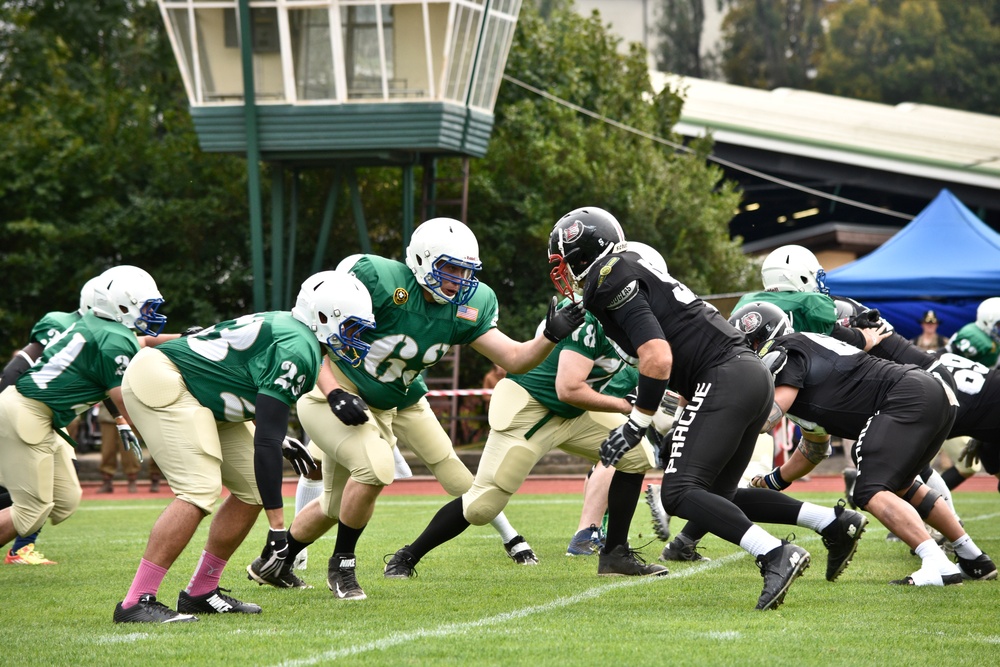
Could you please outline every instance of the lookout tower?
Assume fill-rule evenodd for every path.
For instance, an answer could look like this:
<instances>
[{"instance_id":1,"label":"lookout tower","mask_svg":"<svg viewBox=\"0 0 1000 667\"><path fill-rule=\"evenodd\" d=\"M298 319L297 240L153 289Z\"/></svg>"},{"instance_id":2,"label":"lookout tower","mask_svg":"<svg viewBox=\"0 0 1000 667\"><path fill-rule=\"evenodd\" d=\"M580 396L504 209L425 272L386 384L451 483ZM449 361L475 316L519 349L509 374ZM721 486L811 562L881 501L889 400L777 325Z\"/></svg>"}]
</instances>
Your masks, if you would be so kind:
<instances>
[{"instance_id":1,"label":"lookout tower","mask_svg":"<svg viewBox=\"0 0 1000 667\"><path fill-rule=\"evenodd\" d=\"M461 158L466 180L469 158L484 156L493 126L493 110L522 0L158 0L187 94L200 144L204 151L242 154L247 156L255 310L290 306L293 279L292 252L285 258L285 170L291 170L291 195L287 241L294 244L297 215L297 179L301 169L336 167L312 269L321 269L338 192L344 179L351 191L361 249L370 249L353 169L362 166L395 166L403 169L403 239L407 242L414 225L414 167L422 167L425 215L435 215L436 161L441 158ZM269 164L272 181L271 298L267 304L260 179L260 163ZM460 218L464 219L468 180L462 189Z\"/></svg>"}]
</instances>

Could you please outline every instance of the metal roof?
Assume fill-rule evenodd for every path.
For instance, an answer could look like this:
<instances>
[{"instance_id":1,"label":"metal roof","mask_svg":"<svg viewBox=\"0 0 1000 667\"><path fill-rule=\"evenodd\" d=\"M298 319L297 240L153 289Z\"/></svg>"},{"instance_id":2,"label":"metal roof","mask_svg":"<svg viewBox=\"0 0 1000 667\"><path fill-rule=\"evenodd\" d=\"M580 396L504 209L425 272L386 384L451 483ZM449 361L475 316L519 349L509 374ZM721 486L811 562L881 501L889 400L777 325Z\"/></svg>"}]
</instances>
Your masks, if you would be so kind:
<instances>
[{"instance_id":1,"label":"metal roof","mask_svg":"<svg viewBox=\"0 0 1000 667\"><path fill-rule=\"evenodd\" d=\"M657 92L668 85L686 97L676 132L686 136L703 136L709 129L717 142L971 186L1000 190L1000 117L914 103L888 105L782 87L769 91L650 71L651 84Z\"/></svg>"}]
</instances>

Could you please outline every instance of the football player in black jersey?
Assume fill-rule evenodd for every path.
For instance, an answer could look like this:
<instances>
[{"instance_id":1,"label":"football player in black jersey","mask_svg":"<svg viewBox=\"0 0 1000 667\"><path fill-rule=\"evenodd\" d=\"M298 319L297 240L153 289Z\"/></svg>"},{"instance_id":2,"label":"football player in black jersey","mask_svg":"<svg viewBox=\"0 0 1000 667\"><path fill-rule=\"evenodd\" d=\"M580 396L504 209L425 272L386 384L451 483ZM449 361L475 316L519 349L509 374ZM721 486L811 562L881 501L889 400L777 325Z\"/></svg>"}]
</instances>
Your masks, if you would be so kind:
<instances>
[{"instance_id":1,"label":"football player in black jersey","mask_svg":"<svg viewBox=\"0 0 1000 667\"><path fill-rule=\"evenodd\" d=\"M933 458L955 423L958 401L947 381L914 365L896 363L867 354L863 350L820 333L779 333L790 329L784 312L772 304L760 302L744 306L733 313L729 321L745 334L753 349L767 350L782 361L775 366L775 406L783 412L820 425L833 435L855 440L851 453L859 472L854 493L856 504L874 515L923 559L921 569L895 583L915 585L944 585L960 583L963 578L996 579L996 567L965 532L954 513L936 492L915 479ZM924 528L924 521L945 535L954 546L959 565L953 564Z\"/></svg>"},{"instance_id":2,"label":"football player in black jersey","mask_svg":"<svg viewBox=\"0 0 1000 667\"><path fill-rule=\"evenodd\" d=\"M643 437L668 385L683 397L683 407L673 428L661 489L662 504L670 514L697 521L717 535L755 555L765 583L756 609L772 609L781 604L790 585L810 563L807 550L771 535L753 521L788 524L845 526L830 552L846 556L841 565L852 555L861 531L855 524L848 537L846 525L853 512L804 505L769 490L736 488L772 407L773 387L769 372L746 346L744 336L734 330L720 314L692 293L686 286L626 249L624 234L617 220L607 211L590 206L569 212L556 223L549 240L550 261L556 263L551 275L558 289L569 297L581 287L583 306L600 320L608 336L639 365L638 397L628 422L612 431L602 447L602 462L612 466ZM601 559L627 558L627 547L600 554ZM629 481L641 488L641 474Z\"/></svg>"}]
</instances>

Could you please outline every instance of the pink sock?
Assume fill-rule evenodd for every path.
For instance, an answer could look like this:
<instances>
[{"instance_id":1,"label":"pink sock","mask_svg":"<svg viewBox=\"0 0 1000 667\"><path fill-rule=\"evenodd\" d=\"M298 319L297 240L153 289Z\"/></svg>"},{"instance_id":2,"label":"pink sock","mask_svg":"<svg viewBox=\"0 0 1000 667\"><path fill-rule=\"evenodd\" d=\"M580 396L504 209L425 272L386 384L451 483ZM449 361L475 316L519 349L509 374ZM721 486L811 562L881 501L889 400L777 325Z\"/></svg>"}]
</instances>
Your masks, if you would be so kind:
<instances>
[{"instance_id":1,"label":"pink sock","mask_svg":"<svg viewBox=\"0 0 1000 667\"><path fill-rule=\"evenodd\" d=\"M189 595L198 596L214 591L218 587L222 572L227 562L207 552L203 551L193 576L186 589Z\"/></svg>"},{"instance_id":2,"label":"pink sock","mask_svg":"<svg viewBox=\"0 0 1000 667\"><path fill-rule=\"evenodd\" d=\"M155 596L168 570L142 558L140 565L130 588L122 604L123 608L134 606L142 595L151 594Z\"/></svg>"}]
</instances>

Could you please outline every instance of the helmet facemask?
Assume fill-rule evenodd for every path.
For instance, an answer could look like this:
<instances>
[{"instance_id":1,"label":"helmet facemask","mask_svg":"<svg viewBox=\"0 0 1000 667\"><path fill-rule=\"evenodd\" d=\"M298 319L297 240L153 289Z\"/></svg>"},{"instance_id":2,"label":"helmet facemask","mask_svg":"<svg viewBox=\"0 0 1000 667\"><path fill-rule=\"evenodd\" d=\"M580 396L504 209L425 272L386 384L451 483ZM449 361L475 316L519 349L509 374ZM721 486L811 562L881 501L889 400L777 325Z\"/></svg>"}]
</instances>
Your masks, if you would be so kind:
<instances>
[{"instance_id":1,"label":"helmet facemask","mask_svg":"<svg viewBox=\"0 0 1000 667\"><path fill-rule=\"evenodd\" d=\"M478 242L473 232L462 222L449 218L434 218L423 223L415 230L406 251L406 263L419 283L426 289L437 304L465 305L470 301L478 288L479 282L475 275L482 267L479 255ZM453 295L448 293L452 288L456 289Z\"/></svg>"},{"instance_id":2,"label":"helmet facemask","mask_svg":"<svg viewBox=\"0 0 1000 667\"><path fill-rule=\"evenodd\" d=\"M362 363L370 348L370 344L361 339L365 331L374 329L375 325L374 321L355 316L351 316L341 320L338 331L329 335L325 343L336 356L356 368ZM339 316L339 310L334 312Z\"/></svg>"}]
</instances>

